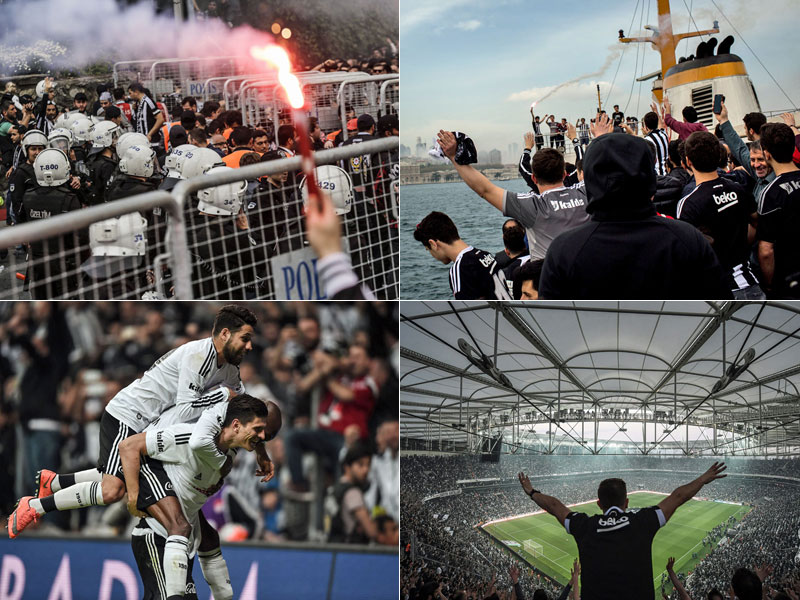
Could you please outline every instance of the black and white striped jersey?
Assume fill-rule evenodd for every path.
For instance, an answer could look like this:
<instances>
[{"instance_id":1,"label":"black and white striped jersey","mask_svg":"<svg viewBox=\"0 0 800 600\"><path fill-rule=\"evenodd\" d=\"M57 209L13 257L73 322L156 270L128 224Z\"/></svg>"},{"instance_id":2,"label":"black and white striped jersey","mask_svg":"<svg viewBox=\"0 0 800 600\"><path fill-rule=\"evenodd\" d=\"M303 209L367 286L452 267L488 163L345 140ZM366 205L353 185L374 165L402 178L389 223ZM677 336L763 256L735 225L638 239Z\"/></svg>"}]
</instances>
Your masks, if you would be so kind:
<instances>
[{"instance_id":1,"label":"black and white striped jersey","mask_svg":"<svg viewBox=\"0 0 800 600\"><path fill-rule=\"evenodd\" d=\"M508 291L505 276L492 254L469 246L461 251L453 263L450 270L450 285L456 299L487 299L508 300L512 299Z\"/></svg>"},{"instance_id":2,"label":"black and white striped jersey","mask_svg":"<svg viewBox=\"0 0 800 600\"><path fill-rule=\"evenodd\" d=\"M237 366L226 363L219 368L217 354L211 337L187 343L168 352L156 361L144 375L117 393L105 408L108 413L137 432L141 432L150 424L158 419L158 427L164 427L178 423L190 423L197 420L203 411L216 403L227 401L229 394L227 387L235 390L236 394L245 393Z\"/></svg>"},{"instance_id":3,"label":"black and white striped jersey","mask_svg":"<svg viewBox=\"0 0 800 600\"><path fill-rule=\"evenodd\" d=\"M149 132L154 126L156 122L157 116L160 112L159 108L152 99L145 95L139 102L136 111L135 119L136 125L136 132L140 133L147 136ZM160 142L155 138L160 138L160 132L156 132L150 144L156 144Z\"/></svg>"},{"instance_id":4,"label":"black and white striped jersey","mask_svg":"<svg viewBox=\"0 0 800 600\"><path fill-rule=\"evenodd\" d=\"M644 139L648 141L653 145L655 154L655 171L657 175L667 175L668 153L669 139L666 133L663 129L658 129L647 134Z\"/></svg>"}]
</instances>

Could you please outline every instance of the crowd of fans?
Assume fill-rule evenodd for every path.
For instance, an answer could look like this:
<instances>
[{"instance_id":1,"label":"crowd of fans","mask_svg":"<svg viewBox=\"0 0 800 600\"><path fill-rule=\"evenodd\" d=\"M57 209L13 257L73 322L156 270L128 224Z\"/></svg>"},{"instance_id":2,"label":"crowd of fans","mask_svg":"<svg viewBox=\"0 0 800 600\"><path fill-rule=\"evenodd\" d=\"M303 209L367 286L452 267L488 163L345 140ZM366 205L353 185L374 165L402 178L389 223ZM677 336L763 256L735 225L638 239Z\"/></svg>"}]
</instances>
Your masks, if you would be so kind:
<instances>
[{"instance_id":1,"label":"crowd of fans","mask_svg":"<svg viewBox=\"0 0 800 600\"><path fill-rule=\"evenodd\" d=\"M77 92L68 108L56 105L53 79L47 78L36 87L37 98L18 94L15 84L9 83L0 103L0 170L4 176L0 185L8 226L34 221L155 190L171 191L179 181L222 167L230 169L294 156L299 150L299 136L289 112L280 112L280 122L246 127L240 110L227 110L223 103L174 93L157 96L137 81L124 88L99 84L96 97ZM186 212L194 268L194 292L197 297L248 299L269 295L270 257L304 247L302 172L276 173L247 181L247 187L227 186L209 189L203 202L195 192ZM171 284L157 285L152 267L144 268L163 252L168 215L162 208L144 211L145 221L126 219L103 226L120 229L119 239L105 241L90 229L0 250L0 260L5 260L11 250L21 263L28 258L28 270L20 272L33 298L141 298L143 289L160 298L174 294ZM397 251L396 218L389 204L390 188L398 178L397 152L367 153L341 162L345 180L328 187L337 214L349 213L344 232L349 239L350 258L359 281L388 289L387 298L397 293L391 254ZM349 105L324 107L345 118L347 132L329 122L324 132L318 119L310 118L309 142L314 152L399 134L397 114L385 114L376 118ZM396 71L396 46L374 50L372 58L344 61L371 74ZM97 256L112 257L117 267L96 269ZM336 70L337 61L326 61L315 70ZM132 271L139 268L127 278L117 276L120 270ZM74 272L53 282L56 273Z\"/></svg>"},{"instance_id":2,"label":"crowd of fans","mask_svg":"<svg viewBox=\"0 0 800 600\"><path fill-rule=\"evenodd\" d=\"M713 133L707 130L692 106L681 107L682 119L675 118L668 98L659 106L654 103L641 120L623 115L618 106L610 116L603 111L587 123L584 117L574 125L551 115L533 117L533 131L526 134L518 171L532 191L517 195L495 185L470 165L478 161L474 142L464 134L441 131L432 154L449 159L470 188L508 218L502 225L503 249L493 257L461 239L456 224L445 213L431 212L417 227L413 235L438 260L451 266L451 289L457 299L692 298L797 298L800 291L800 246L794 233L800 225L794 205L800 192L800 133L792 113L782 114L783 123L768 123L763 113L748 113L744 118L747 143L736 133L723 101ZM564 154L566 139L575 147L576 163L566 163Z\"/></svg>"},{"instance_id":3,"label":"crowd of fans","mask_svg":"<svg viewBox=\"0 0 800 600\"><path fill-rule=\"evenodd\" d=\"M605 477L623 477L631 490L638 488L667 494L686 481L686 472L696 473L701 459L682 458L575 456L502 456L499 463L480 462L477 457L405 455L400 469L403 483L401 597L406 598L463 598L521 598L555 598L564 593L564 585L531 567L476 526L487 521L533 512L539 509L520 489L516 474L523 470L530 474L537 488L569 504L592 502L597 498L597 484ZM709 554L689 573L677 572L691 598L705 599L713 588L727 593L733 572L742 566L755 571L764 565L770 567L764 588L796 593L799 573L794 561L800 542L797 537L800 526L800 506L796 501L800 480L800 465L797 460L763 460L727 457L729 477L714 482L713 499L746 504L753 508L739 523L732 521L720 525L707 536ZM737 476L742 473L791 477L794 482ZM494 478L495 482L481 482L480 489L455 481ZM520 589L512 594L512 567L519 572ZM434 494L449 491L460 492L452 495L430 498ZM668 597L677 600L677 591Z\"/></svg>"},{"instance_id":4,"label":"crowd of fans","mask_svg":"<svg viewBox=\"0 0 800 600\"><path fill-rule=\"evenodd\" d=\"M278 436L267 444L277 475L265 484L254 476L257 466L251 452L240 452L224 485L205 505L206 516L226 540L325 540L324 522L342 520L344 525L330 535L337 542L397 544L399 481L398 449L397 322L396 306L388 303L315 304L267 303L247 306L259 316L253 347L240 366L241 379L248 394L278 403L283 413L283 427ZM211 303L156 303L138 302L78 303L18 302L0 306L0 514L9 515L17 498L31 490L37 470L45 468L62 472L92 468L97 463L99 419L106 403L168 351L189 341L209 336L218 305ZM124 501L108 507L48 514L41 529L74 531L89 535L123 536L133 526ZM309 506L327 506L330 514L316 525ZM324 448L296 442L320 437L329 441ZM354 509L363 507L369 520L352 520ZM300 494L295 480L311 480ZM337 498L337 490L355 491Z\"/></svg>"}]
</instances>

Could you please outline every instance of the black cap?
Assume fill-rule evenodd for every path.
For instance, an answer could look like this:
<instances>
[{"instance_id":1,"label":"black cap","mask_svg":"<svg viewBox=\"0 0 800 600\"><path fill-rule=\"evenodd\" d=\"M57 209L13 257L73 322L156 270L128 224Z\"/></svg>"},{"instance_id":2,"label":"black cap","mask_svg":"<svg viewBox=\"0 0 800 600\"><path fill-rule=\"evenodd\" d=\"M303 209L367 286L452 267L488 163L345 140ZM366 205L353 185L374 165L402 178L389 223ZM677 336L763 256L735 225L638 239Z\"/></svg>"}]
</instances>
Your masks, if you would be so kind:
<instances>
[{"instance_id":1,"label":"black cap","mask_svg":"<svg viewBox=\"0 0 800 600\"><path fill-rule=\"evenodd\" d=\"M648 205L656 190L655 158L650 143L641 138L625 134L610 133L594 139L588 147L583 160L584 178L588 199L587 212L591 214L598 208L605 210L624 211L634 207L640 207Z\"/></svg>"},{"instance_id":2,"label":"black cap","mask_svg":"<svg viewBox=\"0 0 800 600\"><path fill-rule=\"evenodd\" d=\"M169 129L169 136L170 146L174 148L188 143L188 135L186 131L181 125L176 125Z\"/></svg>"},{"instance_id":3,"label":"black cap","mask_svg":"<svg viewBox=\"0 0 800 600\"><path fill-rule=\"evenodd\" d=\"M122 113L120 109L116 106L111 105L104 109L104 114L106 121L111 119L120 117Z\"/></svg>"},{"instance_id":4,"label":"black cap","mask_svg":"<svg viewBox=\"0 0 800 600\"><path fill-rule=\"evenodd\" d=\"M388 114L380 117L378 121L378 132L390 132L394 129L399 129L399 122L397 114Z\"/></svg>"},{"instance_id":5,"label":"black cap","mask_svg":"<svg viewBox=\"0 0 800 600\"><path fill-rule=\"evenodd\" d=\"M358 117L357 122L357 128L359 132L366 131L375 125L375 122L372 116L368 114L363 114Z\"/></svg>"},{"instance_id":6,"label":"black cap","mask_svg":"<svg viewBox=\"0 0 800 600\"><path fill-rule=\"evenodd\" d=\"M23 105L34 102L34 101L33 97L28 94L24 94L19 97L19 102Z\"/></svg>"}]
</instances>

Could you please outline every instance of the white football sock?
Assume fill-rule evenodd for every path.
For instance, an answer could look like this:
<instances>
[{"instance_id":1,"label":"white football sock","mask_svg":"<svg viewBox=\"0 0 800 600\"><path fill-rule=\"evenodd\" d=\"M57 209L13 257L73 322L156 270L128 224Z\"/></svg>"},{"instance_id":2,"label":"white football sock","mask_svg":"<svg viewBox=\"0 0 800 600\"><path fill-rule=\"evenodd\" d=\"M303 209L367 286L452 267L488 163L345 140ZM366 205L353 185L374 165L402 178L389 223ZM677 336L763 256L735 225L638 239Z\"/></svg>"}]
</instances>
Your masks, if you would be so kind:
<instances>
[{"instance_id":1,"label":"white football sock","mask_svg":"<svg viewBox=\"0 0 800 600\"><path fill-rule=\"evenodd\" d=\"M207 552L198 552L198 556L204 577L213 593L214 600L233 600L233 592L230 580L228 569L219 547Z\"/></svg>"},{"instance_id":2,"label":"white football sock","mask_svg":"<svg viewBox=\"0 0 800 600\"><path fill-rule=\"evenodd\" d=\"M91 482L102 482L103 474L96 468L90 469L70 474L56 475L51 484L51 487L54 492L64 489L78 483Z\"/></svg>"},{"instance_id":3,"label":"white football sock","mask_svg":"<svg viewBox=\"0 0 800 600\"><path fill-rule=\"evenodd\" d=\"M164 551L164 571L167 597L178 596L182 597L185 596L188 567L188 551L189 543L187 537L176 535L171 535L167 539Z\"/></svg>"},{"instance_id":4,"label":"white football sock","mask_svg":"<svg viewBox=\"0 0 800 600\"><path fill-rule=\"evenodd\" d=\"M91 506L101 506L105 505L103 501L101 482L82 482L58 491L51 496L41 499L35 498L30 501L30 505L39 515L56 510L61 511L83 508Z\"/></svg>"}]
</instances>

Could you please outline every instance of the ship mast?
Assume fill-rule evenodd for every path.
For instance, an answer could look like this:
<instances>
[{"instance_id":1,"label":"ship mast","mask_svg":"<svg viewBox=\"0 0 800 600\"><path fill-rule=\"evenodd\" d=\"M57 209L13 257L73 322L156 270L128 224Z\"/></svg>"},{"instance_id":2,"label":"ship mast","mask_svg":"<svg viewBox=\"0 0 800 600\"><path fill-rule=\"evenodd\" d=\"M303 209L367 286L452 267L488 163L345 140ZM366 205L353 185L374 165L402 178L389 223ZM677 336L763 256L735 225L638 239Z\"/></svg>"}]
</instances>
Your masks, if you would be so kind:
<instances>
[{"instance_id":1,"label":"ship mast","mask_svg":"<svg viewBox=\"0 0 800 600\"><path fill-rule=\"evenodd\" d=\"M653 31L652 37L625 37L624 32L620 30L619 42L624 43L636 42L641 43L650 43L661 54L661 78L672 66L676 65L675 51L678 44L683 39L697 36L720 33L715 21L714 28L702 31L673 34L669 0L657 0L658 8L658 28L656 29L648 25L644 28ZM654 85L653 93L660 103L663 96L663 90L660 85Z\"/></svg>"}]
</instances>

